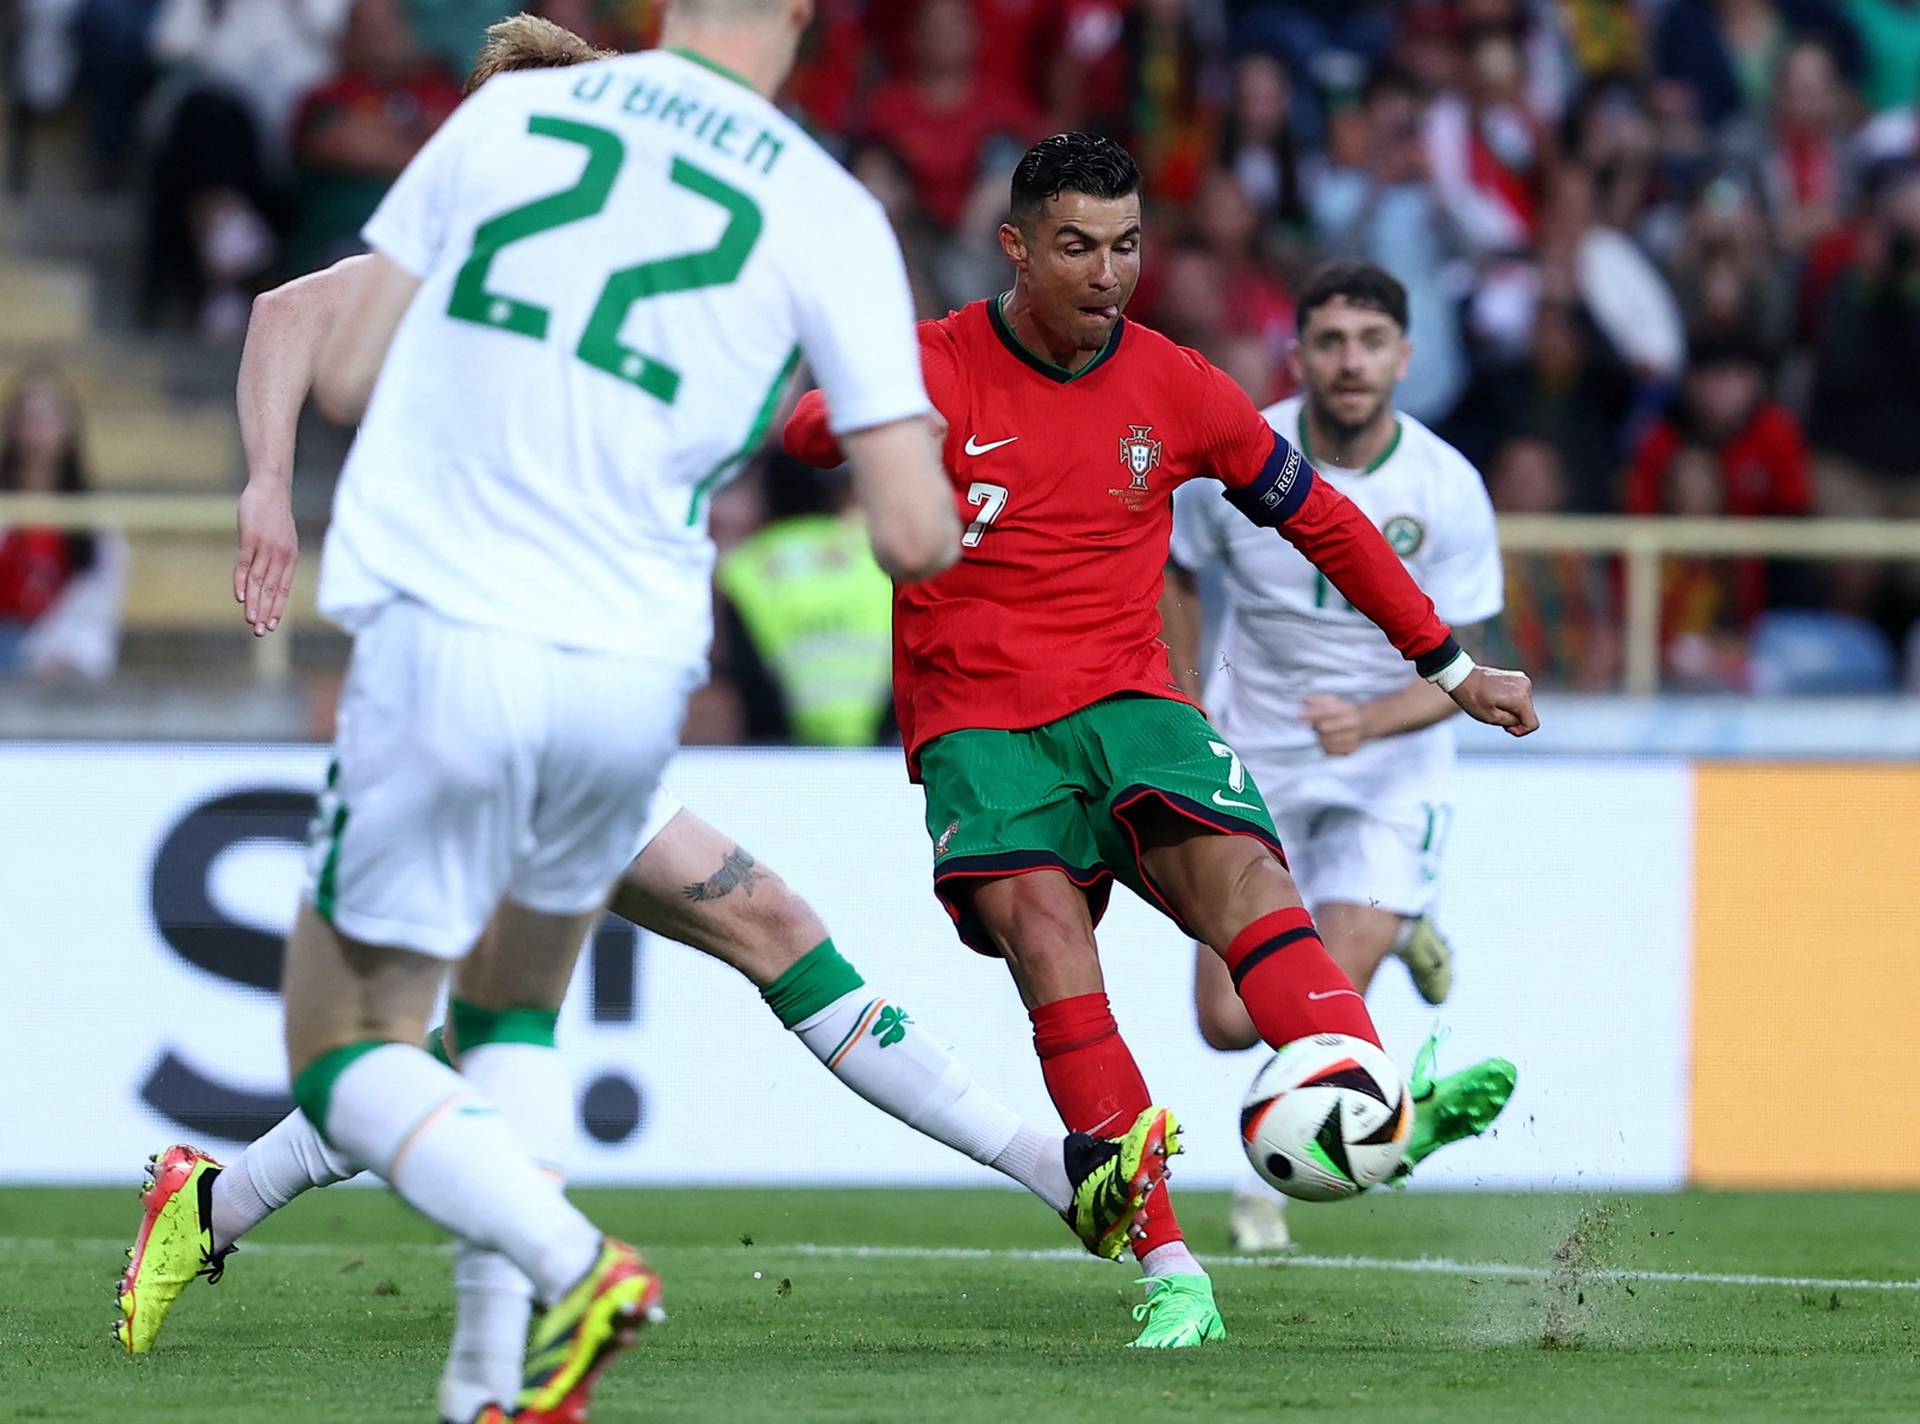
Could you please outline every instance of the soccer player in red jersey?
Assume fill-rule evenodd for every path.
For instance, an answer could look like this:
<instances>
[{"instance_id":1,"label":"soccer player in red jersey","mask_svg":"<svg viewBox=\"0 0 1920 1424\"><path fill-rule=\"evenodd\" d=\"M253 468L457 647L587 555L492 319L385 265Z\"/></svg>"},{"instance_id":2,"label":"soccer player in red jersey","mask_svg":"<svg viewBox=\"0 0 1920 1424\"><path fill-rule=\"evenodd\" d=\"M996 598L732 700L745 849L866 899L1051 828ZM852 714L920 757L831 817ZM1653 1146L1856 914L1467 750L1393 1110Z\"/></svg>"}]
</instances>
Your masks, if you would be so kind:
<instances>
[{"instance_id":1,"label":"soccer player in red jersey","mask_svg":"<svg viewBox=\"0 0 1920 1424\"><path fill-rule=\"evenodd\" d=\"M1176 488L1191 478L1215 478L1241 513L1290 540L1424 674L1474 717L1522 736L1538 727L1525 675L1474 666L1375 526L1274 432L1232 380L1198 355L1122 317L1139 275L1142 226L1137 166L1123 148L1100 137L1063 133L1038 143L1019 164L1000 244L1017 271L1012 291L920 327L922 364L931 399L945 423L943 459L966 525L962 561L933 579L897 591L894 690L911 775L925 784L936 891L971 948L1006 959L1028 1007L1048 1091L1069 1128L1090 1131L1131 1117L1151 1101L1106 998L1093 932L1117 878L1221 955L1261 1037L1275 1047L1313 1033L1348 1033L1379 1043L1362 998L1326 953L1287 868L1269 812L1243 764L1171 677L1158 608ZM1209 1279L1185 1245L1167 1192L1155 1194L1135 1250L1148 1279L1139 1346L1194 1346L1225 1335ZM821 395L804 396L785 430L787 451L819 467L840 463Z\"/></svg>"}]
</instances>

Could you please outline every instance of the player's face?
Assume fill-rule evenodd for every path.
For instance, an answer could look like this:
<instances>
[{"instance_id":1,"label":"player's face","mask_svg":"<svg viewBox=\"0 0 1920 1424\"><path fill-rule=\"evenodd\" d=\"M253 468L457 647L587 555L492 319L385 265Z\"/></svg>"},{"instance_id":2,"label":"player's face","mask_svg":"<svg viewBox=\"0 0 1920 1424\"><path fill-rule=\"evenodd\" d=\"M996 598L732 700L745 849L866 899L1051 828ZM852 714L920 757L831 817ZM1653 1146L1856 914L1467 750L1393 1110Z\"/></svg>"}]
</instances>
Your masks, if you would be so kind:
<instances>
[{"instance_id":1,"label":"player's face","mask_svg":"<svg viewBox=\"0 0 1920 1424\"><path fill-rule=\"evenodd\" d=\"M1008 254L1025 273L1035 316L1046 330L1079 351L1097 351L1105 345L1135 289L1140 272L1141 212L1138 194L1108 200L1068 191L1052 199L1030 232L1010 226L1002 232Z\"/></svg>"},{"instance_id":2,"label":"player's face","mask_svg":"<svg viewBox=\"0 0 1920 1424\"><path fill-rule=\"evenodd\" d=\"M1412 348L1400 326L1385 313L1337 297L1313 310L1293 350L1294 371L1305 389L1317 420L1330 427L1358 433L1373 423L1388 408L1395 386L1405 375Z\"/></svg>"}]
</instances>

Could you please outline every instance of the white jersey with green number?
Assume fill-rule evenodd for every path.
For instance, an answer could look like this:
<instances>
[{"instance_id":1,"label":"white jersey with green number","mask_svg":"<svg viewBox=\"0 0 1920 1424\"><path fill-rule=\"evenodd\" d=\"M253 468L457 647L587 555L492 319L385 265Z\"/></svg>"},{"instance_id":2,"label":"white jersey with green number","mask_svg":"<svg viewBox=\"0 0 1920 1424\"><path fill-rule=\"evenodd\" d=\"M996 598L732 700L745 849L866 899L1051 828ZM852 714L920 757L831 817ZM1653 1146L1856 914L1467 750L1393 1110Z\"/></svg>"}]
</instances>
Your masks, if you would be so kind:
<instances>
[{"instance_id":1,"label":"white jersey with green number","mask_svg":"<svg viewBox=\"0 0 1920 1424\"><path fill-rule=\"evenodd\" d=\"M912 308L899 249L878 203L789 119L741 81L691 56L655 50L573 68L500 75L466 101L402 174L364 230L369 245L421 280L395 336L341 481L324 553L320 607L350 629L393 598L413 599L448 617L568 647L699 665L711 639L709 497L759 446L803 356L825 393L839 434L925 413Z\"/></svg>"},{"instance_id":2,"label":"white jersey with green number","mask_svg":"<svg viewBox=\"0 0 1920 1424\"><path fill-rule=\"evenodd\" d=\"M1197 480L1176 493L1172 558L1190 571L1219 566L1223 574L1227 607L1204 693L1207 706L1224 738L1252 762L1263 754L1312 747L1317 738L1299 718L1302 699L1325 692L1361 701L1395 691L1413 679L1413 669L1372 622L1352 607L1305 556L1271 530L1253 524ZM1380 529L1445 620L1457 627L1492 619L1502 610L1504 581L1491 504L1480 476L1464 457L1417 420L1400 413L1394 442L1368 470L1346 470L1315 460L1300 417L1305 398L1294 397L1262 412L1275 430L1302 450L1319 474L1345 495Z\"/></svg>"}]
</instances>

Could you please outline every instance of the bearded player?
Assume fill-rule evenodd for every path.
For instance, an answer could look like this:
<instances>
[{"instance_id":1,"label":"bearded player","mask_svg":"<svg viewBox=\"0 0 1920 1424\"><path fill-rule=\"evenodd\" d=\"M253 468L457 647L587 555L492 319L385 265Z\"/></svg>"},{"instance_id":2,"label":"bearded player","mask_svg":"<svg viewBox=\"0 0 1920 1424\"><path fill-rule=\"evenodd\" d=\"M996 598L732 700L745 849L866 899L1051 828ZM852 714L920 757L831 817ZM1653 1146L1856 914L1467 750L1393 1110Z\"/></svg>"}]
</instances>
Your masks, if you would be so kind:
<instances>
[{"instance_id":1,"label":"bearded player","mask_svg":"<svg viewBox=\"0 0 1920 1424\"><path fill-rule=\"evenodd\" d=\"M1363 995L1388 956L1403 958L1423 999L1438 1005L1452 986L1452 951L1429 919L1437 898L1439 863L1453 818L1454 702L1405 668L1394 648L1296 551L1256 530L1193 484L1179 490L1163 614L1171 661L1184 690L1199 695L1200 608L1196 572L1221 570L1226 592L1217 659L1206 680L1205 704L1221 735L1239 750L1272 801L1283 842L1331 957ZM1266 419L1375 524L1457 630L1500 614L1504 579L1491 504L1480 476L1457 451L1416 420L1393 409L1391 396L1410 359L1405 288L1371 262L1339 261L1320 267L1300 293L1293 367L1305 393L1265 410ZM1217 956L1202 945L1196 951L1196 1005L1203 1038L1221 1050L1248 1049L1260 1039ZM1249 1250L1281 1250L1290 1244L1281 1198L1262 1185L1236 1192L1229 1223L1235 1246ZM1467 1099L1466 1120L1476 1133L1492 1123L1512 1088L1512 1064L1493 1059L1479 1067L1488 1091ZM1433 1042L1414 1061L1415 1094L1429 1087Z\"/></svg>"},{"instance_id":2,"label":"bearded player","mask_svg":"<svg viewBox=\"0 0 1920 1424\"><path fill-rule=\"evenodd\" d=\"M1093 931L1117 878L1221 956L1261 1038L1275 1047L1313 1033L1348 1033L1379 1043L1362 999L1327 953L1286 867L1272 819L1243 762L1172 679L1157 613L1177 486L1201 476L1222 482L1229 504L1298 547L1416 668L1474 717L1523 736L1538 726L1524 674L1475 667L1373 524L1273 431L1226 374L1122 314L1139 276L1142 232L1138 169L1124 149L1101 137L1063 133L1034 146L1017 167L1001 246L1016 270L1012 291L920 327L922 365L934 405L947 422L942 458L966 527L960 563L895 599L895 699L911 776L924 783L937 893L969 947L1006 960L1029 1011L1047 1088L1067 1125L1081 1131L1131 1120L1150 1100L1106 997ZM1137 1346L1190 1347L1226 1334L1208 1277L1185 1245L1167 1192L1155 1193L1135 1247L1148 1287ZM788 452L821 467L840 460L819 392L802 399L785 431ZM1423 1155L1459 1135L1456 1104L1426 1102L1409 1151Z\"/></svg>"},{"instance_id":3,"label":"bearded player","mask_svg":"<svg viewBox=\"0 0 1920 1424\"><path fill-rule=\"evenodd\" d=\"M612 912L653 933L688 944L732 966L758 987L770 1009L840 1081L886 1113L1025 1185L1062 1216L1094 1254L1117 1260L1146 1193L1164 1172L1167 1150L1178 1144L1159 1109L1143 1115L1114 1142L1034 1128L999 1101L896 1004L869 987L835 947L818 915L771 870L665 793L658 794L640 837L641 850L613 893ZM355 1176L360 1166L330 1146L301 1112L293 1113L249 1146L229 1167L185 1145L156 1154L143 1222L119 1296L115 1336L131 1354L151 1350L181 1289L199 1274L218 1280L239 1239L299 1194ZM372 259L361 255L267 293L256 302L237 386L250 478L241 498L234 594L260 637L277 629L299 558L289 493L298 416L327 336L353 301ZM456 1246L457 1309L453 1345L439 1394L443 1419L465 1421L518 1384L533 1286L503 1255ZM524 1055L552 1044L557 1004L532 1001L515 968L515 917L507 911L457 971L451 1009L452 1044L470 1048L512 1035ZM492 26L465 88L470 94L495 73L569 66L611 56L549 21L522 14ZM556 1169L571 1123L561 1116L536 1155Z\"/></svg>"}]
</instances>

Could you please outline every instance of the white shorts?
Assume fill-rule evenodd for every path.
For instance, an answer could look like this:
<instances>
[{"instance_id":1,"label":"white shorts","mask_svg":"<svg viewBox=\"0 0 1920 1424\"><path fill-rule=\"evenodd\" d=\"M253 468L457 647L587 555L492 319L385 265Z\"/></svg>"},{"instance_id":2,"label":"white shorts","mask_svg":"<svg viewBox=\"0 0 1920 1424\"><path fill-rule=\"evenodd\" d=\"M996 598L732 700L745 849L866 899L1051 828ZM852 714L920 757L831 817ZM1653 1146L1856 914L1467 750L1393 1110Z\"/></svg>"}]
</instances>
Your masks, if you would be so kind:
<instances>
[{"instance_id":1,"label":"white shorts","mask_svg":"<svg viewBox=\"0 0 1920 1424\"><path fill-rule=\"evenodd\" d=\"M1431 912L1438 898L1440 862L1453 819L1454 729L1442 723L1422 731L1365 744L1349 757L1329 757L1317 748L1244 758L1273 815L1289 865L1310 909L1334 902L1374 906L1412 918Z\"/></svg>"},{"instance_id":2,"label":"white shorts","mask_svg":"<svg viewBox=\"0 0 1920 1424\"><path fill-rule=\"evenodd\" d=\"M334 759L311 839L306 899L350 939L457 960L469 951L503 897L540 914L572 915L600 906L640 842L661 773L677 742L694 671L562 648L498 630L448 621L417 602L389 603L357 634L341 699Z\"/></svg>"}]
</instances>

